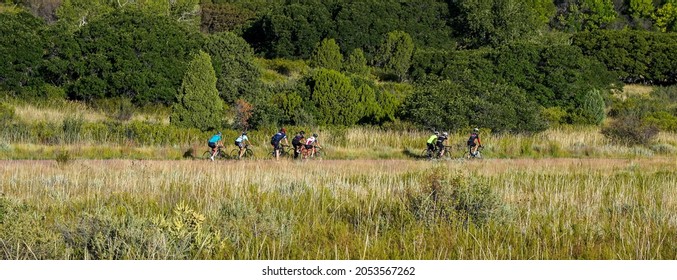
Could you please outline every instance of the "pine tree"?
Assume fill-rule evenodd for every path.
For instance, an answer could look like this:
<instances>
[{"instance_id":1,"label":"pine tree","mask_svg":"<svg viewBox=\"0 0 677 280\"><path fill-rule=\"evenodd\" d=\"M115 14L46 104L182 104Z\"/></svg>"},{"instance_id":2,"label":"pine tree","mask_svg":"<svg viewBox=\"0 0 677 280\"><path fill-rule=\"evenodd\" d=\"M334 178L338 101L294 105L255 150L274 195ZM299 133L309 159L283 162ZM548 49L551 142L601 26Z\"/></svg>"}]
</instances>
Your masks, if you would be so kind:
<instances>
[{"instance_id":1,"label":"pine tree","mask_svg":"<svg viewBox=\"0 0 677 280\"><path fill-rule=\"evenodd\" d=\"M367 62L363 51L359 47L350 54L346 61L344 65L345 69L347 72L365 76L369 74L369 67L367 66Z\"/></svg>"},{"instance_id":2,"label":"pine tree","mask_svg":"<svg viewBox=\"0 0 677 280\"><path fill-rule=\"evenodd\" d=\"M220 124L224 110L224 105L216 88L216 79L215 72L212 66L211 59L207 53L200 51L189 64L188 68L183 79L177 102L173 106L173 111L170 117L170 123L180 127L194 127L204 131L215 129Z\"/></svg>"},{"instance_id":3,"label":"pine tree","mask_svg":"<svg viewBox=\"0 0 677 280\"><path fill-rule=\"evenodd\" d=\"M334 39L324 39L318 46L315 50L310 59L310 65L313 67L320 67L333 70L340 71L342 66L343 57L340 51L340 48Z\"/></svg>"}]
</instances>

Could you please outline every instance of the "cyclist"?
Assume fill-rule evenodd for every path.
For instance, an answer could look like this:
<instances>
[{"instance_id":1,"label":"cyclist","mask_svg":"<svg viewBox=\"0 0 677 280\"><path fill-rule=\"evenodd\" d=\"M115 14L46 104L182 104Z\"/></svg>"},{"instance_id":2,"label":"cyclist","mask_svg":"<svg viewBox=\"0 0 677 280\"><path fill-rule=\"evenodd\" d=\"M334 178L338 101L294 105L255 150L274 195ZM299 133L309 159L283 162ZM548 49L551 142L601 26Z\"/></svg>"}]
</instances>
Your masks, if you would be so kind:
<instances>
[{"instance_id":1,"label":"cyclist","mask_svg":"<svg viewBox=\"0 0 677 280\"><path fill-rule=\"evenodd\" d=\"M280 151L281 147L280 146L280 142L284 139L286 145L288 145L288 142L286 134L286 130L285 128L281 128L278 133L277 133L271 138L271 142L270 142L273 147L276 160L280 159L279 158Z\"/></svg>"},{"instance_id":2,"label":"cyclist","mask_svg":"<svg viewBox=\"0 0 677 280\"><path fill-rule=\"evenodd\" d=\"M439 157L441 157L444 155L445 149L444 151L445 142L448 138L448 132L443 132L442 135L439 136L436 141L436 145L438 149L439 153Z\"/></svg>"},{"instance_id":3,"label":"cyclist","mask_svg":"<svg viewBox=\"0 0 677 280\"><path fill-rule=\"evenodd\" d=\"M236 139L234 143L240 150L239 149L238 159L241 158L245 151L245 141L247 145L253 146L249 140L249 139L247 136L247 132L245 131L243 131L240 136Z\"/></svg>"},{"instance_id":4,"label":"cyclist","mask_svg":"<svg viewBox=\"0 0 677 280\"><path fill-rule=\"evenodd\" d=\"M468 157L472 156L473 157L477 156L477 152L478 148L482 146L481 141L479 135L479 130L478 128L474 128L472 133L471 133L469 138L467 142L469 153Z\"/></svg>"},{"instance_id":5,"label":"cyclist","mask_svg":"<svg viewBox=\"0 0 677 280\"><path fill-rule=\"evenodd\" d=\"M294 148L294 159L297 159L299 154L300 154L300 150L304 142L305 138L305 133L304 131L300 131L300 132L296 134L292 141L292 145Z\"/></svg>"},{"instance_id":6,"label":"cyclist","mask_svg":"<svg viewBox=\"0 0 677 280\"><path fill-rule=\"evenodd\" d=\"M428 158L431 158L435 150L435 144L439 136L439 132L438 131L434 131L433 135L430 136L427 141L427 152Z\"/></svg>"},{"instance_id":7,"label":"cyclist","mask_svg":"<svg viewBox=\"0 0 677 280\"><path fill-rule=\"evenodd\" d=\"M304 148L307 150L311 152L310 157L313 157L315 154L315 147L321 147L319 144L318 140L318 136L315 132L311 137L307 138L305 144Z\"/></svg>"},{"instance_id":8,"label":"cyclist","mask_svg":"<svg viewBox=\"0 0 677 280\"><path fill-rule=\"evenodd\" d=\"M208 146L212 149L212 153L210 157L210 158L213 162L215 156L217 152L217 147L221 147L223 146L222 143L221 138L222 140L222 133L219 131L208 140Z\"/></svg>"}]
</instances>

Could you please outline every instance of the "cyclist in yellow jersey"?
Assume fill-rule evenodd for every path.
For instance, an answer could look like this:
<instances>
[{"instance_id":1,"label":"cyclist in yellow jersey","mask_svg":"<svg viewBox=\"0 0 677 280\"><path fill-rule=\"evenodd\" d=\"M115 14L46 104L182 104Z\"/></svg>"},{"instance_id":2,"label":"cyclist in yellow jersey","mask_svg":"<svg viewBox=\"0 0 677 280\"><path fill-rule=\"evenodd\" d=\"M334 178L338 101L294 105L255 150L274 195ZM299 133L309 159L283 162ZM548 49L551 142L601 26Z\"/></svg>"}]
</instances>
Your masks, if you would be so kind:
<instances>
[{"instance_id":1,"label":"cyclist in yellow jersey","mask_svg":"<svg viewBox=\"0 0 677 280\"><path fill-rule=\"evenodd\" d=\"M427 141L428 157L429 157L434 153L435 149L435 144L439 136L439 132L437 131L435 131L433 135L431 135Z\"/></svg>"}]
</instances>

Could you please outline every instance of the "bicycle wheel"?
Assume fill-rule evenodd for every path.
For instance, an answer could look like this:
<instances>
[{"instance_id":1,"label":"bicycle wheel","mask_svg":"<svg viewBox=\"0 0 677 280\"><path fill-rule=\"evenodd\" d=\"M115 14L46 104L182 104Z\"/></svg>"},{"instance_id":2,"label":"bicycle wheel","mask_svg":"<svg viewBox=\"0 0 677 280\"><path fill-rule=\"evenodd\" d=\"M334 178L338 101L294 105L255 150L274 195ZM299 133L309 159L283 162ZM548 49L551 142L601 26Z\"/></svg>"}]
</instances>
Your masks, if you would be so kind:
<instances>
[{"instance_id":1,"label":"bicycle wheel","mask_svg":"<svg viewBox=\"0 0 677 280\"><path fill-rule=\"evenodd\" d=\"M247 148L244 153L242 157L244 159L254 159L254 155L253 150L252 150L248 148Z\"/></svg>"},{"instance_id":2,"label":"bicycle wheel","mask_svg":"<svg viewBox=\"0 0 677 280\"><path fill-rule=\"evenodd\" d=\"M428 159L430 158L430 154L428 150L429 149L424 149L420 154L419 158L424 159Z\"/></svg>"},{"instance_id":3,"label":"bicycle wheel","mask_svg":"<svg viewBox=\"0 0 677 280\"><path fill-rule=\"evenodd\" d=\"M240 150L239 148L234 148L236 149L231 150L230 154L229 154L231 159L237 159L239 158L239 154Z\"/></svg>"},{"instance_id":4,"label":"bicycle wheel","mask_svg":"<svg viewBox=\"0 0 677 280\"><path fill-rule=\"evenodd\" d=\"M444 153L440 158L445 159L451 159L452 156L451 149L446 149L445 148Z\"/></svg>"},{"instance_id":5,"label":"bicycle wheel","mask_svg":"<svg viewBox=\"0 0 677 280\"><path fill-rule=\"evenodd\" d=\"M211 151L205 151L202 156L201 158L204 159L208 159L206 160L210 159L211 155Z\"/></svg>"}]
</instances>

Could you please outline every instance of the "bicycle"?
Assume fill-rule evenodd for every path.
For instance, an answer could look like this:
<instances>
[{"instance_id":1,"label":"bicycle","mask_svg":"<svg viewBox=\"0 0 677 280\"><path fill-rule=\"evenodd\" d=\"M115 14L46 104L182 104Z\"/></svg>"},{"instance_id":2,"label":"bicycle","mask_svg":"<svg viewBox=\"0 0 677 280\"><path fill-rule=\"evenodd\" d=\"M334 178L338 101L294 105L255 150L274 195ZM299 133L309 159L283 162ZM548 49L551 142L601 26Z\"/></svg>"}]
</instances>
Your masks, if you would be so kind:
<instances>
[{"instance_id":1,"label":"bicycle","mask_svg":"<svg viewBox=\"0 0 677 280\"><path fill-rule=\"evenodd\" d=\"M280 158L293 158L294 149L288 145L282 144L280 144L279 155ZM270 154L273 157L271 158L275 158L275 150L274 148Z\"/></svg>"},{"instance_id":2,"label":"bicycle","mask_svg":"<svg viewBox=\"0 0 677 280\"><path fill-rule=\"evenodd\" d=\"M471 152L472 147L468 146L467 147L463 157L465 159L481 159L483 158L481 152L483 150L484 146L480 145L477 150L474 156Z\"/></svg>"},{"instance_id":3,"label":"bicycle","mask_svg":"<svg viewBox=\"0 0 677 280\"><path fill-rule=\"evenodd\" d=\"M222 159L224 160L228 158L227 154L226 153L222 148L224 148L223 146L219 146L218 145L216 154L214 155L214 159ZM210 150L205 151L202 156L203 159L210 159L212 155L212 149L208 149Z\"/></svg>"},{"instance_id":4,"label":"bicycle","mask_svg":"<svg viewBox=\"0 0 677 280\"><path fill-rule=\"evenodd\" d=\"M427 160L436 159L442 159L440 158L446 159L450 159L451 157L452 146L446 146L446 144L442 150L441 150L436 147L432 151L427 149L427 148L423 150L420 156L422 158L429 159ZM441 155L441 151L445 151L443 155Z\"/></svg>"},{"instance_id":5,"label":"bicycle","mask_svg":"<svg viewBox=\"0 0 677 280\"><path fill-rule=\"evenodd\" d=\"M312 158L316 158L321 159L322 156L321 147L315 146L314 145L312 149L306 149L305 146L302 146L301 149L301 155L303 159Z\"/></svg>"},{"instance_id":6,"label":"bicycle","mask_svg":"<svg viewBox=\"0 0 677 280\"><path fill-rule=\"evenodd\" d=\"M240 148L234 148L231 152L230 154L232 159L253 159L254 157L254 153L252 149L250 148L248 144L247 143L244 147L244 153L243 153L241 158L239 157L240 153Z\"/></svg>"}]
</instances>

